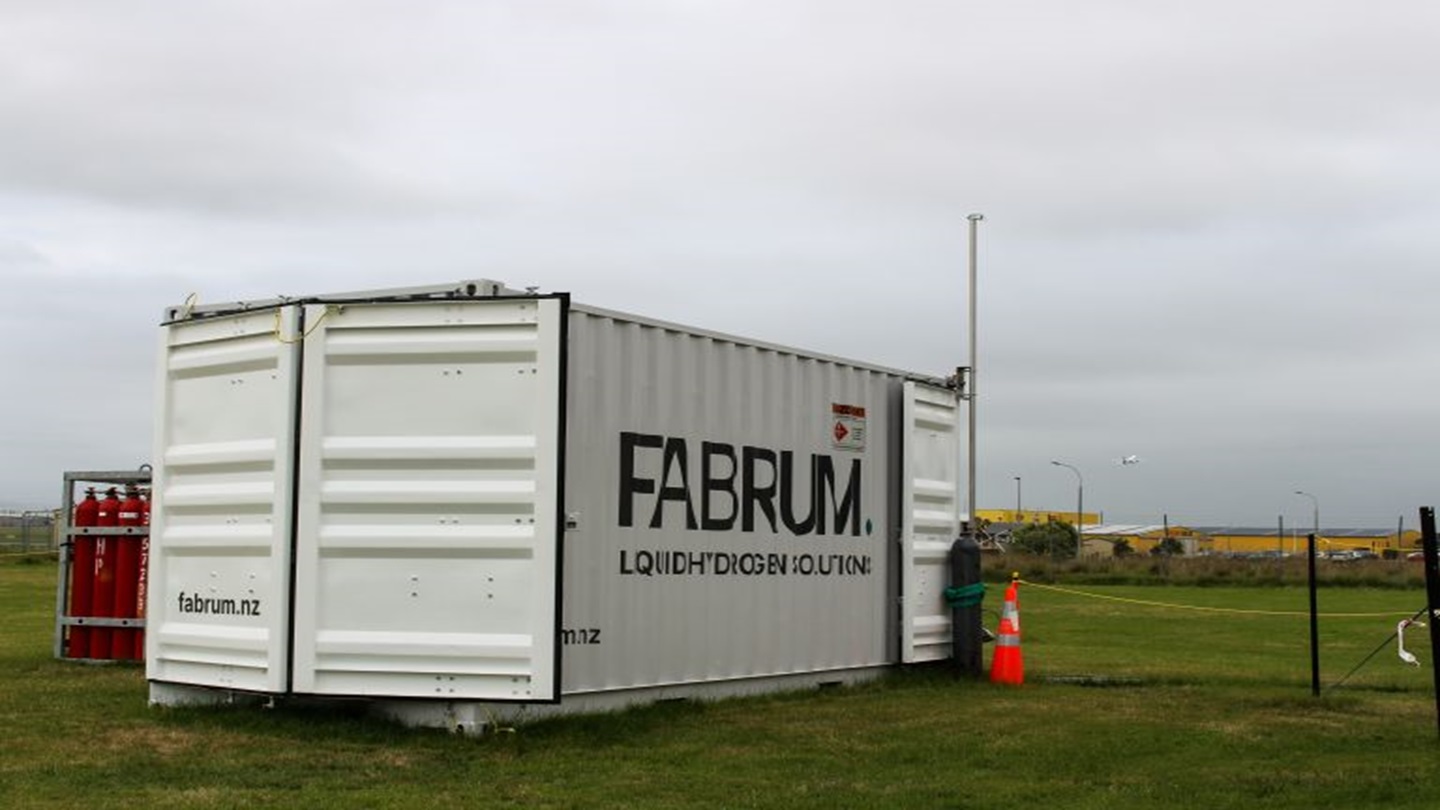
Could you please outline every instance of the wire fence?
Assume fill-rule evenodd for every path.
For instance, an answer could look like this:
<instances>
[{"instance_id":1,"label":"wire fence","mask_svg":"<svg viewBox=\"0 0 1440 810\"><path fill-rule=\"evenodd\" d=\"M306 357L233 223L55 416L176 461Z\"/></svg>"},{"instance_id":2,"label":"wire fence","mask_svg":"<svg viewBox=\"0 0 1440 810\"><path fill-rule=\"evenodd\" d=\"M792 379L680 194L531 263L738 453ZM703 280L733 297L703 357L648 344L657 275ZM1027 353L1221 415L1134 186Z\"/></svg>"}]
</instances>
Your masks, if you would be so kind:
<instances>
[{"instance_id":1,"label":"wire fence","mask_svg":"<svg viewBox=\"0 0 1440 810\"><path fill-rule=\"evenodd\" d=\"M52 553L58 549L55 531L56 513L50 510L32 510L28 511L0 510L0 555L7 556Z\"/></svg>"}]
</instances>

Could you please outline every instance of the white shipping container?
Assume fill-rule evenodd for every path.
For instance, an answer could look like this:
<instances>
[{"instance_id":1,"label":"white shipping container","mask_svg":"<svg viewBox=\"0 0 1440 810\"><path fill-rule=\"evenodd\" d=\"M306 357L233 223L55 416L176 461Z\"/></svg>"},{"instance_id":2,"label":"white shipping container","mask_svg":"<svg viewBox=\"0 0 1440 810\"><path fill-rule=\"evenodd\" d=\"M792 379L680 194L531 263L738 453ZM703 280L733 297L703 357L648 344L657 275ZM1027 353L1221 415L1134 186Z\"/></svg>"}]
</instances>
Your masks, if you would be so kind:
<instances>
[{"instance_id":1,"label":"white shipping container","mask_svg":"<svg viewBox=\"0 0 1440 810\"><path fill-rule=\"evenodd\" d=\"M565 294L518 294L493 281L168 310L160 353L147 668L153 702L176 703L228 699L237 694L364 698L407 721L464 728L518 712L587 710L664 697L723 695L863 678L898 664L949 657L949 612L943 601L950 544L959 531L959 396L941 380L575 304Z\"/></svg>"}]
</instances>

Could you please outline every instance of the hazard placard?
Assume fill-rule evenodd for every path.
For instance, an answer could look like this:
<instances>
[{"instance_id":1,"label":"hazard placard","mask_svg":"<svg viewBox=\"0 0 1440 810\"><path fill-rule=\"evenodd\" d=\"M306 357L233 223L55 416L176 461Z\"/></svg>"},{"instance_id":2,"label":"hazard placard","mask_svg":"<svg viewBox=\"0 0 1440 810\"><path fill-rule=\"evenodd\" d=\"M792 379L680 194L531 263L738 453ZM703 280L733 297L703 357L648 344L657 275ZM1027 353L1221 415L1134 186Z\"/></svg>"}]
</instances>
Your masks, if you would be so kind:
<instances>
[{"instance_id":1,"label":"hazard placard","mask_svg":"<svg viewBox=\"0 0 1440 810\"><path fill-rule=\"evenodd\" d=\"M831 414L831 433L832 445L835 449L863 451L865 447L866 427L866 412L865 407L845 404L832 403Z\"/></svg>"}]
</instances>

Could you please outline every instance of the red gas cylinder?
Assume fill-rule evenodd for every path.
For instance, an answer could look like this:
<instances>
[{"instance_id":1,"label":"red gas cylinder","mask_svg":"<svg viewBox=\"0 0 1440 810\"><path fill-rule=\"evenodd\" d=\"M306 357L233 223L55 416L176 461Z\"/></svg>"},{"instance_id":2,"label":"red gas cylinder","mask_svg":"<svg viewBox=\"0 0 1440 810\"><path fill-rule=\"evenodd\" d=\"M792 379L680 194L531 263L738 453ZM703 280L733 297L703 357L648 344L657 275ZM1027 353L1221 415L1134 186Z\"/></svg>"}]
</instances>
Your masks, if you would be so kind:
<instances>
[{"instance_id":1,"label":"red gas cylinder","mask_svg":"<svg viewBox=\"0 0 1440 810\"><path fill-rule=\"evenodd\" d=\"M142 487L139 491L142 509L141 525L147 530L140 537L140 553L135 616L144 619L146 612L148 568L150 541L148 529L150 522L150 491ZM144 630L140 629L135 632L133 657L139 660L145 660L145 647Z\"/></svg>"},{"instance_id":2,"label":"red gas cylinder","mask_svg":"<svg viewBox=\"0 0 1440 810\"><path fill-rule=\"evenodd\" d=\"M72 538L72 554L70 572L70 592L69 617L90 617L92 611L96 549L96 537L76 533ZM76 528L97 526L100 505L93 487L86 490L85 498L75 507L72 523ZM71 625L68 630L66 657L78 659L89 657L91 628Z\"/></svg>"},{"instance_id":3,"label":"red gas cylinder","mask_svg":"<svg viewBox=\"0 0 1440 810\"><path fill-rule=\"evenodd\" d=\"M135 618L140 564L140 535L132 534L112 538L115 543L115 579L113 615L118 618ZM129 486L118 510L118 526L139 529L143 525L143 504L135 487ZM128 628L116 628L112 633L112 647L110 657L117 659L129 659L134 657L136 630Z\"/></svg>"},{"instance_id":4,"label":"red gas cylinder","mask_svg":"<svg viewBox=\"0 0 1440 810\"><path fill-rule=\"evenodd\" d=\"M95 548L94 579L92 594L92 612L98 618L113 618L115 602L116 576L116 536L97 536ZM121 503L116 489L112 486L100 502L96 527L107 528L118 526ZM90 659L107 659L111 656L114 631L107 627L94 627L90 633Z\"/></svg>"}]
</instances>

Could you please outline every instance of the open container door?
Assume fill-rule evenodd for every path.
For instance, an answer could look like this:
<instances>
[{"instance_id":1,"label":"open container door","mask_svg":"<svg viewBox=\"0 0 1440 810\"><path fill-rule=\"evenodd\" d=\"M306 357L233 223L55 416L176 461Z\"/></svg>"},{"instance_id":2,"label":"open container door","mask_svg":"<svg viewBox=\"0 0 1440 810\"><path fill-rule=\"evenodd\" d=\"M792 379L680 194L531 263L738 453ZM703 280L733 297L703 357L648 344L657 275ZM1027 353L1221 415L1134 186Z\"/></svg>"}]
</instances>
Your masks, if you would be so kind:
<instances>
[{"instance_id":1,"label":"open container door","mask_svg":"<svg viewBox=\"0 0 1440 810\"><path fill-rule=\"evenodd\" d=\"M175 310L162 333L156 401L155 450L147 606L147 678L154 682L274 693L284 691L289 667L285 650L289 627L291 510L298 353L294 306L188 320L189 313Z\"/></svg>"},{"instance_id":2,"label":"open container door","mask_svg":"<svg viewBox=\"0 0 1440 810\"><path fill-rule=\"evenodd\" d=\"M908 663L947 659L951 654L951 617L943 595L949 579L949 552L960 531L960 411L957 391L910 381L904 385L902 460L903 467L902 504L902 616L901 661Z\"/></svg>"},{"instance_id":3,"label":"open container door","mask_svg":"<svg viewBox=\"0 0 1440 810\"><path fill-rule=\"evenodd\" d=\"M306 307L295 594L294 691L301 694L509 701L558 701L558 645L562 420L567 299L562 296L438 302L315 304Z\"/></svg>"}]
</instances>

